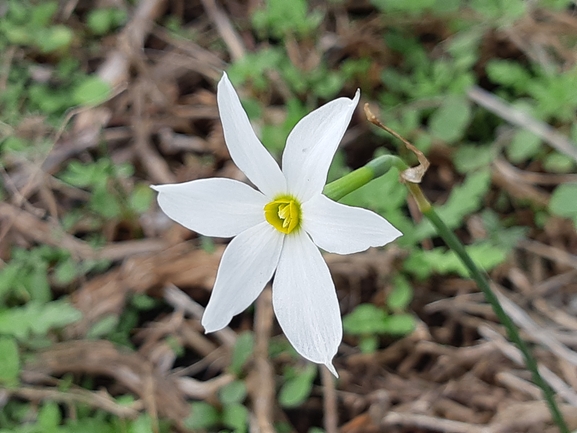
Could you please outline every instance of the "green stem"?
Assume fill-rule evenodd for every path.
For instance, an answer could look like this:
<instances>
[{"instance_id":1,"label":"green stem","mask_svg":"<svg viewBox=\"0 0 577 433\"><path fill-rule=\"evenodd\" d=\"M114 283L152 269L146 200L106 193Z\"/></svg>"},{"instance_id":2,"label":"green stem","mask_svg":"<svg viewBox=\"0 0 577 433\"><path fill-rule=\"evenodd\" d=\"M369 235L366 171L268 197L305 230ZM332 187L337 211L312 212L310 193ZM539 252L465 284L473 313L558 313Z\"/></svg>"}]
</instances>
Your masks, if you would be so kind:
<instances>
[{"instance_id":1,"label":"green stem","mask_svg":"<svg viewBox=\"0 0 577 433\"><path fill-rule=\"evenodd\" d=\"M520 335L515 324L503 309L495 293L491 290L487 276L474 263L457 237L445 224L435 211L424 195L418 184L406 182L408 188L415 199L423 215L429 219L445 242L458 256L467 268L470 274L484 294L485 298L491 305L500 322L505 326L509 339L514 342L521 351L525 359L526 366L531 373L534 383L541 388L553 419L559 428L560 433L570 433L568 428L554 398L554 392L543 379L538 370L538 365L529 348ZM375 159L364 166L325 186L323 193L328 197L336 201L348 194L387 172L394 166L401 171L407 170L407 166L400 158L390 155L385 155Z\"/></svg>"},{"instance_id":2,"label":"green stem","mask_svg":"<svg viewBox=\"0 0 577 433\"><path fill-rule=\"evenodd\" d=\"M523 354L527 368L531 372L534 383L542 389L546 401L554 421L559 428L561 433L569 433L569 430L560 411L554 398L554 392L544 380L541 376L538 370L538 365L528 346L520 336L516 326L503 309L497 297L490 287L487 276L478 268L466 251L463 245L457 237L445 224L432 207L426 209L422 209L422 212L435 227L438 233L449 247L456 253L467 268L471 276L482 291L486 299L491 305L500 322L505 326L509 339L515 343Z\"/></svg>"},{"instance_id":3,"label":"green stem","mask_svg":"<svg viewBox=\"0 0 577 433\"><path fill-rule=\"evenodd\" d=\"M364 166L326 185L323 191L325 195L333 200L337 201L346 195L366 184L372 180L381 176L389 171L392 167L396 167L403 171L407 168L406 164L398 157L391 155L384 155L374 159Z\"/></svg>"}]
</instances>

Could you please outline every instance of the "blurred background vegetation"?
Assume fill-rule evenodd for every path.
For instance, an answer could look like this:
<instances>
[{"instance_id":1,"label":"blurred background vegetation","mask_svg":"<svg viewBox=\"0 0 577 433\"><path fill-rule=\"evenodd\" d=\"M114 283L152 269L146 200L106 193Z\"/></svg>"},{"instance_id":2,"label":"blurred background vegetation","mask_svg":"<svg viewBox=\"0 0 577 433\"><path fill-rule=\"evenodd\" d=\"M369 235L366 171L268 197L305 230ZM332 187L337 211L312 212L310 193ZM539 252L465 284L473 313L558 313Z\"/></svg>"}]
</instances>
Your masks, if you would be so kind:
<instances>
[{"instance_id":1,"label":"blurred background vegetation","mask_svg":"<svg viewBox=\"0 0 577 433\"><path fill-rule=\"evenodd\" d=\"M1 433L248 431L308 432L448 431L447 421L455 431L472 432L484 425L496 431L553 431L546 414L529 419L544 406L500 336L503 332L455 256L442 245L392 172L344 198L343 203L369 208L383 215L405 234L391 247L347 257L327 256L344 314L345 339L335 363L341 377L335 385L321 379L316 367L298 357L273 322L261 328L252 308L240 315L223 332L205 336L198 320L207 301L225 241L202 238L170 222L157 208L150 185L214 176L244 178L228 157L216 109L215 84L226 69L265 146L278 158L291 128L308 112L339 96L352 96L358 87L382 121L419 147L432 162L422 188L474 257L518 308L519 322L542 362L558 376L569 422L575 429L577 397L577 233L577 6L573 0L220 0L7 0L0 2L0 428ZM370 125L359 108L335 158L329 180L336 179L383 153L399 154L414 163L401 144ZM268 395L264 410L256 401Z\"/></svg>"}]
</instances>

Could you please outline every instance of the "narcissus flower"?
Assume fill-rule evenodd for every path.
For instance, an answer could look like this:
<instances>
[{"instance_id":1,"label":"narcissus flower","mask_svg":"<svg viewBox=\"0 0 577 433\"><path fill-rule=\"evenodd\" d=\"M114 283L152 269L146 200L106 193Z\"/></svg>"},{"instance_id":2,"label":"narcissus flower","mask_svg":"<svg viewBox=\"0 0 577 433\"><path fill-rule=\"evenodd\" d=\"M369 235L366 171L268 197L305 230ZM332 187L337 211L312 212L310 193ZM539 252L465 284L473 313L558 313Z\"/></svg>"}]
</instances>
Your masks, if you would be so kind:
<instances>
[{"instance_id":1,"label":"narcissus flower","mask_svg":"<svg viewBox=\"0 0 577 433\"><path fill-rule=\"evenodd\" d=\"M217 100L226 143L233 161L258 190L242 182L224 178L201 179L183 183L152 186L158 193L158 205L173 220L202 235L216 237L234 237L225 250L220 263L213 291L202 320L206 332L214 332L227 326L233 317L243 311L256 299L273 275L272 294L273 307L279 323L289 341L302 356L316 363L324 364L336 375L332 362L342 338L342 327L339 305L333 281L319 248L332 253L347 254L358 252L393 241L402 234L382 217L370 211L337 203L322 195L330 164L359 100L359 90L353 99L339 98L315 110L303 118L290 133L282 159L282 170L258 139L228 77L224 74L218 85Z\"/></svg>"}]
</instances>

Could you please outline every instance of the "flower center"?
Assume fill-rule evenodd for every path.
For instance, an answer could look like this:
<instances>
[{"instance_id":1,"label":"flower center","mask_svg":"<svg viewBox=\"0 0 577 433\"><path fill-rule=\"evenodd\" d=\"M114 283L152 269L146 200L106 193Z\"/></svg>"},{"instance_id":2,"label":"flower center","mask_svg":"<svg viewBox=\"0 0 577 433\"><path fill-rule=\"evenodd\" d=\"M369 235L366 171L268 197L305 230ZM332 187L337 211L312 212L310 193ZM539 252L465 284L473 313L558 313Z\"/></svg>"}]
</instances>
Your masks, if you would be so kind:
<instances>
[{"instance_id":1,"label":"flower center","mask_svg":"<svg viewBox=\"0 0 577 433\"><path fill-rule=\"evenodd\" d=\"M301 214L301 207L299 202L292 196L281 196L264 206L265 217L268 222L275 228L281 232L287 234L291 233L300 226Z\"/></svg>"}]
</instances>

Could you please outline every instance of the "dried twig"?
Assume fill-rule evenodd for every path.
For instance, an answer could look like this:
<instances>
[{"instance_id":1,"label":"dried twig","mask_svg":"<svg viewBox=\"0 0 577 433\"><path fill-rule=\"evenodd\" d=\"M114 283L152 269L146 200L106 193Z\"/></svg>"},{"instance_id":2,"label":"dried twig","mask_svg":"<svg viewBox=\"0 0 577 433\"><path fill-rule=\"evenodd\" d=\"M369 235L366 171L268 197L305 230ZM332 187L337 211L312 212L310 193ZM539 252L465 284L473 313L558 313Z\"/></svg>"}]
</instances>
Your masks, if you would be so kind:
<instances>
[{"instance_id":1,"label":"dried twig","mask_svg":"<svg viewBox=\"0 0 577 433\"><path fill-rule=\"evenodd\" d=\"M175 391L176 385L173 379L159 375L148 360L138 354L116 346L112 342L84 340L86 341L72 341L56 344L42 351L29 363L23 368L23 377L39 373L57 376L67 373L72 373L109 376L140 397L151 414L155 414L157 409L160 415L168 417L179 426L183 426L183 422L189 412L189 408L181 393Z\"/></svg>"},{"instance_id":2,"label":"dried twig","mask_svg":"<svg viewBox=\"0 0 577 433\"><path fill-rule=\"evenodd\" d=\"M148 174L148 178L154 182L166 184L175 182L176 180L165 161L152 146L150 141L151 129L151 121L145 116L145 105L146 95L145 82L141 81L132 92L135 114L132 118L132 123L135 136L136 154L146 170Z\"/></svg>"},{"instance_id":3,"label":"dried twig","mask_svg":"<svg viewBox=\"0 0 577 433\"><path fill-rule=\"evenodd\" d=\"M450 420L425 415L409 413L389 412L382 421L383 424L388 425L398 425L422 428L447 433L494 433L493 429L489 427L478 426L474 424Z\"/></svg>"},{"instance_id":4,"label":"dried twig","mask_svg":"<svg viewBox=\"0 0 577 433\"><path fill-rule=\"evenodd\" d=\"M577 256L555 247L550 246L533 240L523 240L517 245L521 248L538 255L558 263L564 265L577 269Z\"/></svg>"},{"instance_id":5,"label":"dried twig","mask_svg":"<svg viewBox=\"0 0 577 433\"><path fill-rule=\"evenodd\" d=\"M254 365L249 378L250 385L249 390L253 404L257 424L259 433L274 433L275 429L273 425L273 404L275 397L273 370L268 357L268 348L273 322L272 297L270 288L266 288L259 297L256 304Z\"/></svg>"},{"instance_id":6,"label":"dried twig","mask_svg":"<svg viewBox=\"0 0 577 433\"><path fill-rule=\"evenodd\" d=\"M93 248L85 242L72 236L64 231L59 225L52 222L44 221L31 213L5 202L0 202L0 219L7 219L12 222L14 228L27 238L48 245L61 247L70 251L73 256L80 258L92 258L96 255Z\"/></svg>"},{"instance_id":7,"label":"dried twig","mask_svg":"<svg viewBox=\"0 0 577 433\"><path fill-rule=\"evenodd\" d=\"M98 408L122 418L136 418L139 413L138 407L141 406L136 402L129 406L123 404L119 404L104 390L96 392L74 387L65 391L52 388L28 386L24 385L17 388L9 389L2 389L0 393L9 396L32 401L52 400L61 403L77 403L87 405L91 407Z\"/></svg>"},{"instance_id":8,"label":"dried twig","mask_svg":"<svg viewBox=\"0 0 577 433\"><path fill-rule=\"evenodd\" d=\"M557 375L548 368L540 364L539 367L539 371L544 380L554 389L557 394L570 404L577 407L577 393L573 390ZM486 325L482 325L478 327L479 333L486 339L493 342L498 346L502 353L510 359L518 364L522 365L522 356L519 350L510 343L501 335Z\"/></svg>"},{"instance_id":9,"label":"dried twig","mask_svg":"<svg viewBox=\"0 0 577 433\"><path fill-rule=\"evenodd\" d=\"M199 320L201 319L204 312L204 308L173 284L168 284L164 290L164 297L166 301L176 309L181 309L193 316L195 318ZM215 337L221 341L226 347L233 347L236 340L236 333L227 327L214 333Z\"/></svg>"},{"instance_id":10,"label":"dried twig","mask_svg":"<svg viewBox=\"0 0 577 433\"><path fill-rule=\"evenodd\" d=\"M223 11L218 6L215 0L201 0L206 11L209 16L214 23L218 31L228 48L234 61L239 60L244 57L246 51L244 46L240 37L234 28L231 22Z\"/></svg>"},{"instance_id":11,"label":"dried twig","mask_svg":"<svg viewBox=\"0 0 577 433\"><path fill-rule=\"evenodd\" d=\"M319 366L321 374L321 380L323 385L324 403L324 426L326 433L338 433L338 415L337 398L335 384L335 378L329 370L323 365Z\"/></svg>"},{"instance_id":12,"label":"dried twig","mask_svg":"<svg viewBox=\"0 0 577 433\"><path fill-rule=\"evenodd\" d=\"M558 151L571 157L577 161L577 144L573 143L570 139L559 133L549 125L515 108L495 95L476 86L472 86L468 91L467 94L470 99L494 114L515 125L527 130L540 137Z\"/></svg>"},{"instance_id":13,"label":"dried twig","mask_svg":"<svg viewBox=\"0 0 577 433\"><path fill-rule=\"evenodd\" d=\"M502 290L493 283L493 288L503 307L506 312L519 327L538 341L556 355L577 367L577 353L571 350L566 346L555 338L555 336L544 328L540 326L522 309L503 294Z\"/></svg>"}]
</instances>

